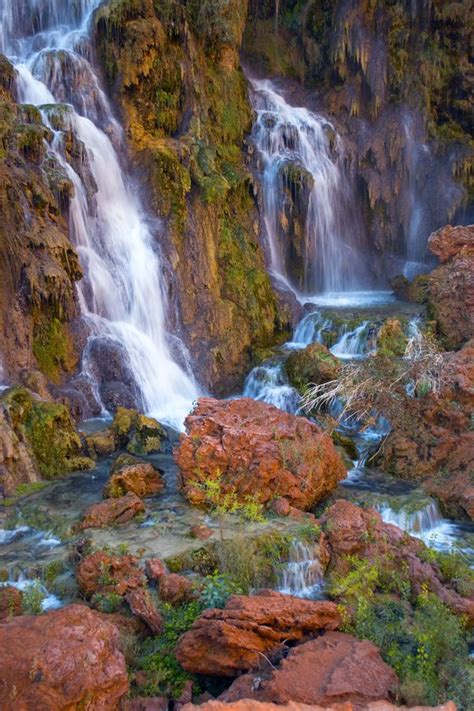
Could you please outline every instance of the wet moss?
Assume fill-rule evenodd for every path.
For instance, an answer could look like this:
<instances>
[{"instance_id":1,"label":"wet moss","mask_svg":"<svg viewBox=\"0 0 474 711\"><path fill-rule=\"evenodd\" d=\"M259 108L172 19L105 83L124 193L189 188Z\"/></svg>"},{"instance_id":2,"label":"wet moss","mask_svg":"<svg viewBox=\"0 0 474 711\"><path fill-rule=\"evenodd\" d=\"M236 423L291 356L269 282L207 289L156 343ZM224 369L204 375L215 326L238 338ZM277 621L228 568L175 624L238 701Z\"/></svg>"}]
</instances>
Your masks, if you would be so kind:
<instances>
[{"instance_id":1,"label":"wet moss","mask_svg":"<svg viewBox=\"0 0 474 711\"><path fill-rule=\"evenodd\" d=\"M60 383L63 374L72 372L77 365L78 359L73 345L71 336L65 324L56 318L46 319L37 316L34 323L33 348L33 353L40 369L53 383Z\"/></svg>"}]
</instances>

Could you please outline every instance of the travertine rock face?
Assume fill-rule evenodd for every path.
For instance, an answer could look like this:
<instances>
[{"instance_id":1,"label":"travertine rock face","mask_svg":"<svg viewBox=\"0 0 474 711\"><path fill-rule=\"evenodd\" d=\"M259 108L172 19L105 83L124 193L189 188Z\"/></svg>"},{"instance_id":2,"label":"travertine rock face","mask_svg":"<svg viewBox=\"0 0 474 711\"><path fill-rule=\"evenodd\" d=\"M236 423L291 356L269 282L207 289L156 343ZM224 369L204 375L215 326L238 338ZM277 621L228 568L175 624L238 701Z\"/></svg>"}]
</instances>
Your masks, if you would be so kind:
<instances>
[{"instance_id":1,"label":"travertine rock face","mask_svg":"<svg viewBox=\"0 0 474 711\"><path fill-rule=\"evenodd\" d=\"M290 415L273 406L247 398L225 401L202 397L185 422L187 434L183 435L175 456L181 473L183 493L193 503L206 505L207 501L205 483L209 479L218 481L223 494L234 491L240 501L256 501L267 505L275 498L283 496L294 506L301 509L307 509L332 491L346 474L346 470L329 436L305 418Z\"/></svg>"},{"instance_id":2,"label":"travertine rock face","mask_svg":"<svg viewBox=\"0 0 474 711\"><path fill-rule=\"evenodd\" d=\"M185 670L195 673L220 676L236 676L241 672L256 668L264 655L271 657L280 652L285 642L301 640L322 630L336 630L342 622L335 603L305 600L274 592L266 591L254 596L232 596L223 609L209 609L204 611L190 630L180 638L176 651L177 659Z\"/></svg>"},{"instance_id":3,"label":"travertine rock face","mask_svg":"<svg viewBox=\"0 0 474 711\"><path fill-rule=\"evenodd\" d=\"M75 711L80 708L89 711L117 711L120 700L128 691L128 679L125 660L118 647L119 631L105 616L82 605L71 605L60 610L37 616L18 617L0 625L0 707L5 710L26 711L33 709L44 711Z\"/></svg>"},{"instance_id":4,"label":"travertine rock face","mask_svg":"<svg viewBox=\"0 0 474 711\"><path fill-rule=\"evenodd\" d=\"M470 339L474 338L474 226L462 227L453 227L449 225L431 235L428 244L430 249L443 263L431 273L428 280L427 299L428 313L436 322L437 330L446 349L457 349Z\"/></svg>"}]
</instances>

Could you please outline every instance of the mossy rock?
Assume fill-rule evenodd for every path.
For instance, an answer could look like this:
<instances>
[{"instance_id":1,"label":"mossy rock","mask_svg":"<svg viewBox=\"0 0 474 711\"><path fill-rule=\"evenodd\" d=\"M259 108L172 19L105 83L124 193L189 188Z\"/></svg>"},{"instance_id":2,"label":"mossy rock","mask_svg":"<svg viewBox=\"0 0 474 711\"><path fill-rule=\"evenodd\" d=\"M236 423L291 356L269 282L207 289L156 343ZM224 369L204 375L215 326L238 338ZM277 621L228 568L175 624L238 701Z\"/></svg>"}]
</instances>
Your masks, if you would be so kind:
<instances>
[{"instance_id":1,"label":"mossy rock","mask_svg":"<svg viewBox=\"0 0 474 711\"><path fill-rule=\"evenodd\" d=\"M143 455L155 451L160 451L163 443L167 436L165 429L155 420L142 414L134 410L118 407L111 428L119 447L125 447L130 454Z\"/></svg>"},{"instance_id":2,"label":"mossy rock","mask_svg":"<svg viewBox=\"0 0 474 711\"><path fill-rule=\"evenodd\" d=\"M342 448L351 460L358 460L358 454L356 444L352 438L344 435L335 429L332 435L332 439L335 445Z\"/></svg>"},{"instance_id":3,"label":"mossy rock","mask_svg":"<svg viewBox=\"0 0 474 711\"><path fill-rule=\"evenodd\" d=\"M395 318L389 318L384 323L379 330L377 336L377 353L382 356L389 357L400 357L404 355L408 341L408 339L404 331L403 326L400 320Z\"/></svg>"},{"instance_id":4,"label":"mossy rock","mask_svg":"<svg viewBox=\"0 0 474 711\"><path fill-rule=\"evenodd\" d=\"M61 476L70 471L94 468L95 464L89 457L82 456L81 441L67 407L62 404L47 402L36 398L28 391L19 387L14 387L5 392L0 401L7 409L14 430L21 439L28 443L31 449L40 474L47 479L51 479Z\"/></svg>"},{"instance_id":5,"label":"mossy rock","mask_svg":"<svg viewBox=\"0 0 474 711\"><path fill-rule=\"evenodd\" d=\"M299 350L292 353L286 362L285 366L288 377L292 385L300 392L304 392L309 384L321 384L332 380L336 380L340 371L340 363L330 352L326 346L318 343L315 343L308 346L303 350Z\"/></svg>"}]
</instances>

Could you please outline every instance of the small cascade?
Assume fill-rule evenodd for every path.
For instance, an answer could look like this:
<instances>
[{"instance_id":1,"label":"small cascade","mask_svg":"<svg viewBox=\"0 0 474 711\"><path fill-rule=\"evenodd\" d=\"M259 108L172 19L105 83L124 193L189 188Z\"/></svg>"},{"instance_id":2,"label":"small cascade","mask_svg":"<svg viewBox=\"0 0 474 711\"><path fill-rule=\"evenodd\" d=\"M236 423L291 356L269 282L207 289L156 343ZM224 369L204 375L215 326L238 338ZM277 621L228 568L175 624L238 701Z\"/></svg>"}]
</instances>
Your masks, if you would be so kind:
<instances>
[{"instance_id":1,"label":"small cascade","mask_svg":"<svg viewBox=\"0 0 474 711\"><path fill-rule=\"evenodd\" d=\"M333 355L343 360L356 359L361 359L365 357L369 354L371 348L369 338L370 332L369 325L369 321L364 321L354 329L343 334L337 343L332 346L330 350Z\"/></svg>"},{"instance_id":2,"label":"small cascade","mask_svg":"<svg viewBox=\"0 0 474 711\"><path fill-rule=\"evenodd\" d=\"M18 576L19 577L0 583L0 587L13 587L19 590L26 595L34 591L36 597L40 602L41 611L44 612L62 607L63 603L57 596L48 591L44 584L38 578L27 578L23 573Z\"/></svg>"},{"instance_id":3,"label":"small cascade","mask_svg":"<svg viewBox=\"0 0 474 711\"><path fill-rule=\"evenodd\" d=\"M285 345L289 348L302 348L309 344L316 343L326 344L325 334L333 328L333 322L329 318L324 316L321 312L317 311L304 316L297 325L293 335L293 340Z\"/></svg>"},{"instance_id":4,"label":"small cascade","mask_svg":"<svg viewBox=\"0 0 474 711\"><path fill-rule=\"evenodd\" d=\"M314 557L314 544L312 549L306 544L301 541L295 541L291 546L289 559L282 572L280 584L278 588L280 592L293 595L297 597L304 598L315 599L321 595L324 579L324 574L319 560Z\"/></svg>"},{"instance_id":5,"label":"small cascade","mask_svg":"<svg viewBox=\"0 0 474 711\"><path fill-rule=\"evenodd\" d=\"M119 153L125 154L123 133L115 118L90 59L89 24L93 12L100 4L100 0L26 0L20 4L12 0L0 0L0 46L14 64L18 73L17 86L20 101L38 106L45 124L51 129L53 138L48 148L48 160L61 168L74 187L69 209L69 227L71 240L75 243L85 275L78 287L81 310L89 329L90 336L84 352L83 375L93 380L94 391L104 411L97 385L98 375L88 360L92 343L101 341L116 352L131 375L139 406L161 421L180 427L199 392L183 349L176 348L166 329L167 300L165 287L162 282L162 266L148 218L138 197L138 189L120 166ZM67 148L72 134L76 149L74 157ZM180 365L174 358L179 352Z\"/></svg>"},{"instance_id":6,"label":"small cascade","mask_svg":"<svg viewBox=\"0 0 474 711\"><path fill-rule=\"evenodd\" d=\"M250 372L244 384L243 397L248 397L274 405L286 412L293 414L297 412L299 405L300 397L298 393L289 383L281 363L258 366Z\"/></svg>"},{"instance_id":7,"label":"small cascade","mask_svg":"<svg viewBox=\"0 0 474 711\"><path fill-rule=\"evenodd\" d=\"M343 142L327 119L302 107L290 106L269 80L252 80L252 102L257 115L253 137L263 162L264 220L272 273L294 290L307 293L344 291L354 289L368 281L364 264L358 249L363 236L361 217L345 167ZM288 238L288 225L281 224L290 192L298 205L304 233L302 243L297 248ZM296 271L304 275L297 277L292 267L296 257L300 266Z\"/></svg>"}]
</instances>

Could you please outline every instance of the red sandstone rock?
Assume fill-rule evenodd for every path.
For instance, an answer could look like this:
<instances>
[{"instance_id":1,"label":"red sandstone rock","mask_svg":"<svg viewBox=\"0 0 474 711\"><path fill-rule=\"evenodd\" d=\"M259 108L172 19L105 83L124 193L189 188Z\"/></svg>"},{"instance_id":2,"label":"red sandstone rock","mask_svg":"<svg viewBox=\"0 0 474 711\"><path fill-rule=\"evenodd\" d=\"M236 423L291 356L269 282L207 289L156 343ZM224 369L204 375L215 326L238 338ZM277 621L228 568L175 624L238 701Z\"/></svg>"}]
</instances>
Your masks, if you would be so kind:
<instances>
[{"instance_id":1,"label":"red sandstone rock","mask_svg":"<svg viewBox=\"0 0 474 711\"><path fill-rule=\"evenodd\" d=\"M254 596L231 596L224 609L206 609L189 631L180 638L176 650L176 656L181 665L189 672L220 676L237 676L240 672L255 668L264 658L280 652L285 642L301 640L323 629L337 630L341 620L335 603L305 600L274 592L266 591Z\"/></svg>"},{"instance_id":2,"label":"red sandstone rock","mask_svg":"<svg viewBox=\"0 0 474 711\"><path fill-rule=\"evenodd\" d=\"M169 572L164 562L158 559L147 559L145 562L145 572L147 577L150 582L157 582L161 577Z\"/></svg>"},{"instance_id":3,"label":"red sandstone rock","mask_svg":"<svg viewBox=\"0 0 474 711\"><path fill-rule=\"evenodd\" d=\"M120 700L128 691L128 677L124 658L118 647L119 632L115 626L108 621L107 617L82 605L73 605L43 615L19 617L0 625L0 708L13 711L73 711L80 708L90 711L117 711Z\"/></svg>"},{"instance_id":4,"label":"red sandstone rock","mask_svg":"<svg viewBox=\"0 0 474 711\"><path fill-rule=\"evenodd\" d=\"M193 586L190 580L183 576L177 574L169 573L159 577L159 596L162 601L175 605L180 604L192 598Z\"/></svg>"},{"instance_id":5,"label":"red sandstone rock","mask_svg":"<svg viewBox=\"0 0 474 711\"><path fill-rule=\"evenodd\" d=\"M197 525L190 528L190 535L194 538L205 540L209 539L213 534L213 530L208 527L204 525Z\"/></svg>"},{"instance_id":6,"label":"red sandstone rock","mask_svg":"<svg viewBox=\"0 0 474 711\"><path fill-rule=\"evenodd\" d=\"M145 511L145 507L140 498L133 493L129 493L124 496L116 499L111 499L91 505L85 512L80 527L81 531L88 528L101 528L109 526L113 524L124 524L131 520L137 515Z\"/></svg>"},{"instance_id":7,"label":"red sandstone rock","mask_svg":"<svg viewBox=\"0 0 474 711\"><path fill-rule=\"evenodd\" d=\"M169 700L165 697L139 697L127 700L123 703L123 711L168 711L169 705Z\"/></svg>"},{"instance_id":8,"label":"red sandstone rock","mask_svg":"<svg viewBox=\"0 0 474 711\"><path fill-rule=\"evenodd\" d=\"M467 251L474 256L474 225L464 226L454 226L448 225L439 229L435 232L431 234L428 240L428 249L443 263L448 261L457 255L462 251Z\"/></svg>"},{"instance_id":9,"label":"red sandstone rock","mask_svg":"<svg viewBox=\"0 0 474 711\"><path fill-rule=\"evenodd\" d=\"M198 705L188 704L183 707L181 711L405 711L456 711L456 706L452 701L442 705L434 707L420 706L410 708L397 706L389 702L384 700L372 702L363 706L349 702L337 703L330 706L309 705L291 701L287 704L283 705L264 702L259 702L252 699L244 699L239 701L227 703L223 701L207 701L206 703Z\"/></svg>"},{"instance_id":10,"label":"red sandstone rock","mask_svg":"<svg viewBox=\"0 0 474 711\"><path fill-rule=\"evenodd\" d=\"M0 621L8 619L22 614L22 605L23 593L15 587L7 585L8 586L0 587Z\"/></svg>"},{"instance_id":11,"label":"red sandstone rock","mask_svg":"<svg viewBox=\"0 0 474 711\"><path fill-rule=\"evenodd\" d=\"M415 593L420 593L424 586L432 592L455 613L466 615L469 625L474 625L474 600L462 597L455 589L444 582L437 566L423 561L420 556L425 547L420 540L412 538L395 526L383 522L379 513L372 509L363 509L345 500L338 500L327 510L321 519L331 555L331 566L343 573L348 571L347 555L357 555L368 560L387 559L391 567L406 569L409 580Z\"/></svg>"},{"instance_id":12,"label":"red sandstone rock","mask_svg":"<svg viewBox=\"0 0 474 711\"><path fill-rule=\"evenodd\" d=\"M247 398L225 401L220 401L210 398L201 398L192 414L187 417L185 423L187 435L182 435L180 445L175 451L175 457L180 469L184 494L191 502L198 505L208 503L204 485L207 480L219 480L223 494L234 491L240 500L256 500L262 504L268 504L278 496L283 496L296 508L307 509L332 491L346 474L345 467L329 436L307 419L288 414L273 406Z\"/></svg>"},{"instance_id":13,"label":"red sandstone rock","mask_svg":"<svg viewBox=\"0 0 474 711\"><path fill-rule=\"evenodd\" d=\"M104 497L117 498L121 497L130 492L141 498L159 494L163 489L165 485L164 479L160 471L154 468L151 463L136 460L135 463L126 464L112 472L104 488Z\"/></svg>"},{"instance_id":14,"label":"red sandstone rock","mask_svg":"<svg viewBox=\"0 0 474 711\"><path fill-rule=\"evenodd\" d=\"M291 649L287 657L281 661L278 669L270 671L268 678L264 678L253 695L258 700L283 704L290 701L327 706L350 701L356 704L364 705L374 700L389 699L399 683L395 673L381 658L377 647L369 641L361 641L350 635L339 632L328 632L322 636ZM222 700L233 701L239 700L246 691L242 676L222 696ZM249 674L249 683L253 675Z\"/></svg>"},{"instance_id":15,"label":"red sandstone rock","mask_svg":"<svg viewBox=\"0 0 474 711\"><path fill-rule=\"evenodd\" d=\"M141 588L137 588L126 595L126 600L133 614L143 621L149 628L154 635L159 635L163 630L163 618L156 608L149 592Z\"/></svg>"},{"instance_id":16,"label":"red sandstone rock","mask_svg":"<svg viewBox=\"0 0 474 711\"><path fill-rule=\"evenodd\" d=\"M454 227L448 226L431 235L428 243L431 250L443 263L429 275L427 297L430 316L436 320L438 330L447 348L457 348L474 336L474 225L466 227Z\"/></svg>"},{"instance_id":17,"label":"red sandstone rock","mask_svg":"<svg viewBox=\"0 0 474 711\"><path fill-rule=\"evenodd\" d=\"M76 576L79 587L84 595L89 598L95 593L114 593L120 595L124 595L131 591L144 586L146 581L143 573L137 565L137 559L132 556L110 556L100 550L82 560L77 567Z\"/></svg>"}]
</instances>

